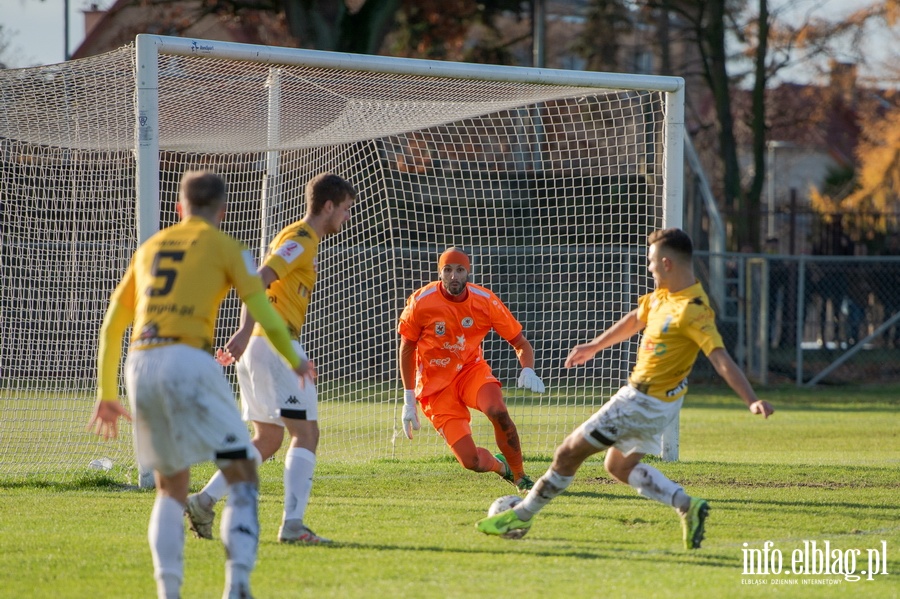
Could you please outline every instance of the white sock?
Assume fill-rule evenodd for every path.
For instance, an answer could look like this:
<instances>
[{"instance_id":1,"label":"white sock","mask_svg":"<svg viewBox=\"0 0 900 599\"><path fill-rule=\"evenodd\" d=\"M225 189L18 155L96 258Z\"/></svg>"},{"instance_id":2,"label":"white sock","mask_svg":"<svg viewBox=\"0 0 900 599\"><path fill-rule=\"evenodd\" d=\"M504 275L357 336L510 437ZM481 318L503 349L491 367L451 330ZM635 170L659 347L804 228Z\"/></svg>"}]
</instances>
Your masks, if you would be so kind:
<instances>
[{"instance_id":1,"label":"white sock","mask_svg":"<svg viewBox=\"0 0 900 599\"><path fill-rule=\"evenodd\" d=\"M675 493L672 500L672 505L679 514L683 515L689 511L691 502L691 497L685 493L683 489L679 488Z\"/></svg>"},{"instance_id":2,"label":"white sock","mask_svg":"<svg viewBox=\"0 0 900 599\"><path fill-rule=\"evenodd\" d=\"M230 486L228 499L222 513L220 528L221 539L226 551L226 580L239 582L244 572L248 578L256 563L259 534L258 509L258 489L256 483L238 482Z\"/></svg>"},{"instance_id":3,"label":"white sock","mask_svg":"<svg viewBox=\"0 0 900 599\"><path fill-rule=\"evenodd\" d=\"M200 492L205 494L212 500L213 505L228 493L228 483L220 469L214 474ZM256 447L251 445L250 453L258 467L262 462L262 456Z\"/></svg>"},{"instance_id":4,"label":"white sock","mask_svg":"<svg viewBox=\"0 0 900 599\"><path fill-rule=\"evenodd\" d=\"M226 569L226 578L223 599L230 599L233 597L250 597L249 592L249 581L250 571L237 566Z\"/></svg>"},{"instance_id":5,"label":"white sock","mask_svg":"<svg viewBox=\"0 0 900 599\"><path fill-rule=\"evenodd\" d=\"M283 520L303 520L311 493L313 472L316 462L316 454L304 448L293 448L288 450L286 457L284 475L284 494L285 499Z\"/></svg>"},{"instance_id":6,"label":"white sock","mask_svg":"<svg viewBox=\"0 0 900 599\"><path fill-rule=\"evenodd\" d=\"M157 582L158 597L166 599L179 597L183 576L184 530L184 506L176 500L169 496L157 494L151 513L148 529L148 537L154 568L154 576Z\"/></svg>"},{"instance_id":7,"label":"white sock","mask_svg":"<svg viewBox=\"0 0 900 599\"><path fill-rule=\"evenodd\" d=\"M227 480L221 470L217 470L200 492L207 495L214 503L218 501L227 494L228 488Z\"/></svg>"},{"instance_id":8,"label":"white sock","mask_svg":"<svg viewBox=\"0 0 900 599\"><path fill-rule=\"evenodd\" d=\"M157 599L181 599L180 590L182 581L173 575L165 574L156 580L157 588Z\"/></svg>"},{"instance_id":9,"label":"white sock","mask_svg":"<svg viewBox=\"0 0 900 599\"><path fill-rule=\"evenodd\" d=\"M529 520L542 509L554 498L563 492L574 481L574 476L562 476L551 468L536 482L523 501L514 509L519 519L525 521Z\"/></svg>"},{"instance_id":10,"label":"white sock","mask_svg":"<svg viewBox=\"0 0 900 599\"><path fill-rule=\"evenodd\" d=\"M638 463L628 476L628 483L642 496L670 506L675 506L674 499L677 491L683 491L681 487L666 477L658 470L644 463Z\"/></svg>"}]
</instances>

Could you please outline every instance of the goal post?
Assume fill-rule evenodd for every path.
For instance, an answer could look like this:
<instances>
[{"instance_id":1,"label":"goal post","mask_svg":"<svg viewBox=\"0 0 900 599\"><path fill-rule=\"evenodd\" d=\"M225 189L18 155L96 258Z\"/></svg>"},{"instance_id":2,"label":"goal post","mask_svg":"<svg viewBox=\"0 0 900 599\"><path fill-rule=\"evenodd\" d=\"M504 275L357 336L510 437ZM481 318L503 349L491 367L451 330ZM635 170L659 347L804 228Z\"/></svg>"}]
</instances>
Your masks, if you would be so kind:
<instances>
[{"instance_id":1,"label":"goal post","mask_svg":"<svg viewBox=\"0 0 900 599\"><path fill-rule=\"evenodd\" d=\"M515 388L519 366L511 346L492 333L485 342L485 356L501 383L526 456L545 456L624 382L634 361L636 339L604 352L586 367L566 371L561 365L568 350L613 323L653 284L646 271L646 235L654 229L682 224L683 81L679 78L481 65L357 55L143 35L134 44L104 55L58 65L0 73L0 155L3 161L0 317L9 342L0 347L0 446L0 480L25 476L71 477L102 456L134 476L128 425L118 443L104 444L83 432L94 399L96 340L108 297L138 243L158 229L174 223L178 181L185 170L204 167L222 173L229 185L229 208L223 228L259 253L277 229L304 216L303 184L317 172L332 171L350 180L360 192L350 223L320 245L319 277L301 341L319 368L320 460L351 460L444 456L447 449L426 421L413 442L404 438L399 426L401 387L397 370L397 318L409 293L437 277L436 259L445 246L459 245L471 252L474 282L493 289L522 323L536 351L536 369L549 388L542 396ZM217 324L217 343L223 343L238 322L239 302L229 295ZM491 447L494 433L484 417L471 420L476 441ZM677 457L677 430L667 435L668 460Z\"/></svg>"}]
</instances>

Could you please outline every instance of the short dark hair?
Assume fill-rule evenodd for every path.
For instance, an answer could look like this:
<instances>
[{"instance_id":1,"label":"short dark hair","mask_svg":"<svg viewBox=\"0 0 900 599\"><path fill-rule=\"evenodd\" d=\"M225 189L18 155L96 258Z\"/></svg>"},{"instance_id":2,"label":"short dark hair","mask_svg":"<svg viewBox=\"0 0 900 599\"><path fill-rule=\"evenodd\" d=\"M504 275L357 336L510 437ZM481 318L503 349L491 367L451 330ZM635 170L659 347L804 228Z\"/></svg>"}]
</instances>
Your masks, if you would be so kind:
<instances>
[{"instance_id":1,"label":"short dark hair","mask_svg":"<svg viewBox=\"0 0 900 599\"><path fill-rule=\"evenodd\" d=\"M224 179L218 174L208 171L201 171L187 171L183 174L180 185L180 198L193 208L203 209L222 204L226 200L227 190Z\"/></svg>"},{"instance_id":2,"label":"short dark hair","mask_svg":"<svg viewBox=\"0 0 900 599\"><path fill-rule=\"evenodd\" d=\"M307 183L305 193L308 211L314 215L320 213L329 200L336 205L342 203L348 196L352 199L357 198L357 191L348 181L332 173L321 173L313 178Z\"/></svg>"},{"instance_id":3,"label":"short dark hair","mask_svg":"<svg viewBox=\"0 0 900 599\"><path fill-rule=\"evenodd\" d=\"M651 233L648 237L648 246L652 245L656 243L660 243L660 247L675 253L681 256L686 260L691 260L693 251L693 245L690 236L679 228L672 227L665 229L657 230Z\"/></svg>"}]
</instances>

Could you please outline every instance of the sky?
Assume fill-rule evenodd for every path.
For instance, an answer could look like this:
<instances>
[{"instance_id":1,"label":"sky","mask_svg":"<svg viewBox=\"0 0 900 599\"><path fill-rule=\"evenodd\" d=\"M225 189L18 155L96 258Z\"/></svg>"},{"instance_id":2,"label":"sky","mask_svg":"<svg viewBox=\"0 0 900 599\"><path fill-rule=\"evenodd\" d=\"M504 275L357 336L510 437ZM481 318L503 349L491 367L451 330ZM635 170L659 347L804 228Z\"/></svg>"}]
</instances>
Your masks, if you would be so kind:
<instances>
[{"instance_id":1,"label":"sky","mask_svg":"<svg viewBox=\"0 0 900 599\"><path fill-rule=\"evenodd\" d=\"M101 8L105 8L113 4L111 0L29 0L0 0L0 21L10 46L3 57L8 66L12 68L58 63L65 61L64 41L65 5L69 6L69 26L70 52L74 51L84 38L84 22L82 10L95 3Z\"/></svg>"},{"instance_id":2,"label":"sky","mask_svg":"<svg viewBox=\"0 0 900 599\"><path fill-rule=\"evenodd\" d=\"M84 39L84 27L83 10L94 4L103 9L112 5L115 0L0 0L0 23L11 46L2 57L9 68L15 68L57 63L65 60L64 43L64 6L69 5L69 51L73 52ZM831 18L836 18L857 8L872 3L877 0L772 0L773 9L780 8L799 18L809 13ZM872 46L871 55L883 54L886 44L882 39L880 45L876 35L869 42ZM796 73L791 79L803 79L802 73Z\"/></svg>"}]
</instances>

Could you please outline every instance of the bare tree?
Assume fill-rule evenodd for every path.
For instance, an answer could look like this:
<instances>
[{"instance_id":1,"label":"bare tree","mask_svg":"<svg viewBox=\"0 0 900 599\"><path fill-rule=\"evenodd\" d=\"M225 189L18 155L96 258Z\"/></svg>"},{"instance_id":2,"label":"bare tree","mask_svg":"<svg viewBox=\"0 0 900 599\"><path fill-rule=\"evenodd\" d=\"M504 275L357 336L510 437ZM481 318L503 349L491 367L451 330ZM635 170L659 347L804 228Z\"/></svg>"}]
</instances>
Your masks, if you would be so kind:
<instances>
[{"instance_id":1,"label":"bare tree","mask_svg":"<svg viewBox=\"0 0 900 599\"><path fill-rule=\"evenodd\" d=\"M10 68L8 63L15 61L15 49L13 46L13 39L16 34L16 32L0 24L0 69Z\"/></svg>"}]
</instances>

